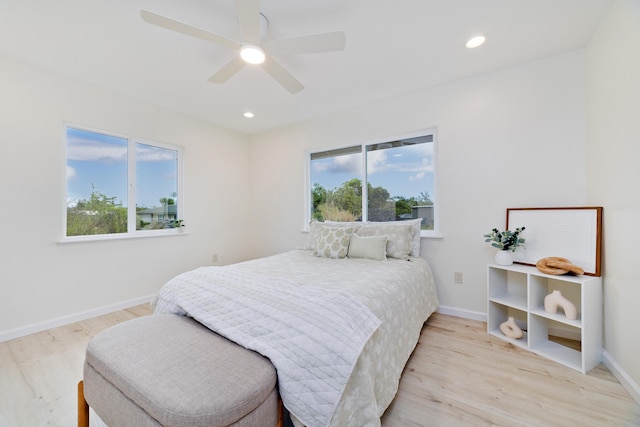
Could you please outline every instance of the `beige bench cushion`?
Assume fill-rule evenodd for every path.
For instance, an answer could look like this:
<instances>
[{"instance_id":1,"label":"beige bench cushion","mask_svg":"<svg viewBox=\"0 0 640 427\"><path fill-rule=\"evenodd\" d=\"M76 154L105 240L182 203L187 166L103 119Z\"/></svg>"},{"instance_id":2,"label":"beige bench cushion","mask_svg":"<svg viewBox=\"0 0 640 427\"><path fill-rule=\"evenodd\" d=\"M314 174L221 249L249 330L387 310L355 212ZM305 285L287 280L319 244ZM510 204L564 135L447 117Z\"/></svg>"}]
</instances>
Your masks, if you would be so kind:
<instances>
[{"instance_id":1,"label":"beige bench cushion","mask_svg":"<svg viewBox=\"0 0 640 427\"><path fill-rule=\"evenodd\" d=\"M100 416L100 404L94 405L110 384L123 395L161 425L170 426L201 426L214 427L231 425L253 411L274 395L277 379L275 370L269 360L254 352L241 347L214 333L190 318L173 315L151 315L121 323L100 333L89 342L86 353L85 372L93 370L87 379L98 374L105 379L102 383L85 381L85 396L88 403ZM277 418L277 408L275 403L272 407Z\"/></svg>"}]
</instances>

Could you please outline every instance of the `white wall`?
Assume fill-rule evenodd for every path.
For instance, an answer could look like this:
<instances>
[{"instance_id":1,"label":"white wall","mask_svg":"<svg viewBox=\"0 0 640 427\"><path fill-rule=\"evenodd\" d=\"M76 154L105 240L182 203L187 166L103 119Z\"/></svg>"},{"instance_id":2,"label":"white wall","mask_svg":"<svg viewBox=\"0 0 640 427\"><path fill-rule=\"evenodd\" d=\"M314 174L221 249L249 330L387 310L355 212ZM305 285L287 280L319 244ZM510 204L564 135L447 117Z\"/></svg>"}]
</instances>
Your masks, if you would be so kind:
<instances>
[{"instance_id":1,"label":"white wall","mask_svg":"<svg viewBox=\"0 0 640 427\"><path fill-rule=\"evenodd\" d=\"M587 49L588 151L588 203L604 206L604 331L604 342L606 353L628 376L635 388L635 398L640 401L640 340L636 327L640 322L640 286L637 269L640 259L638 245L640 241L640 140L640 39L640 0L617 0L592 38Z\"/></svg>"},{"instance_id":2,"label":"white wall","mask_svg":"<svg viewBox=\"0 0 640 427\"><path fill-rule=\"evenodd\" d=\"M301 231L304 224L304 170L306 150L350 144L436 126L438 130L438 201L443 239L423 239L421 255L429 261L434 271L442 305L484 314L486 310L486 264L493 261L494 251L481 237L493 227L505 227L505 208L537 206L582 206L586 200L585 107L584 51L580 50L559 56L370 104L360 108L344 111L253 138L251 156L254 210L260 214L255 225L258 245L254 249L253 256L262 256L290 249L302 245L306 236ZM453 284L454 271L464 272L464 285Z\"/></svg>"},{"instance_id":3,"label":"white wall","mask_svg":"<svg viewBox=\"0 0 640 427\"><path fill-rule=\"evenodd\" d=\"M2 225L0 235L0 338L45 322L149 296L175 274L198 266L212 263L212 254L218 253L220 264L246 259L243 249L249 237L247 227L249 215L249 144L246 137L88 85L0 56L0 168ZM65 194L65 154L64 121L178 145L185 147L185 221L189 234L183 236L67 244L61 245Z\"/></svg>"}]
</instances>

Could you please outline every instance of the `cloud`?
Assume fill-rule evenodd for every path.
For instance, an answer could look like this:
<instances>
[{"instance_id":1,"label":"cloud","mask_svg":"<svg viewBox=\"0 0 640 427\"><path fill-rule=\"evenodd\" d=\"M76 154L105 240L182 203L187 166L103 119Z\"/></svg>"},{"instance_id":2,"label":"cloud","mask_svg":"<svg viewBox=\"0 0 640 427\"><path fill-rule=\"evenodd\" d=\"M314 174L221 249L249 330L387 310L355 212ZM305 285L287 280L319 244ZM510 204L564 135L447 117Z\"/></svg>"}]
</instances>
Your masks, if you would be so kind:
<instances>
[{"instance_id":1,"label":"cloud","mask_svg":"<svg viewBox=\"0 0 640 427\"><path fill-rule=\"evenodd\" d=\"M394 154L391 161L383 151L375 151L368 153L367 173L371 175L377 173L390 171L400 173L407 173L414 174L410 180L423 178L426 173L434 171L432 158L421 153L419 157L417 156L413 157L405 155Z\"/></svg>"},{"instance_id":2,"label":"cloud","mask_svg":"<svg viewBox=\"0 0 640 427\"><path fill-rule=\"evenodd\" d=\"M66 180L68 181L75 178L78 175L73 167L67 165L66 170Z\"/></svg>"},{"instance_id":3,"label":"cloud","mask_svg":"<svg viewBox=\"0 0 640 427\"><path fill-rule=\"evenodd\" d=\"M317 172L341 173L360 174L362 165L361 161L361 157L359 153L356 154L333 157L330 161L317 161L313 163L314 170Z\"/></svg>"},{"instance_id":4,"label":"cloud","mask_svg":"<svg viewBox=\"0 0 640 427\"><path fill-rule=\"evenodd\" d=\"M67 198L67 204L66 204L68 208L73 208L77 206L78 202L78 201L76 198L69 196Z\"/></svg>"},{"instance_id":5,"label":"cloud","mask_svg":"<svg viewBox=\"0 0 640 427\"><path fill-rule=\"evenodd\" d=\"M433 155L433 144L418 144L413 146L407 146L400 148L375 150L367 152L367 172L369 176L386 172L396 175L398 179L402 179L411 182L418 182L424 180L434 172ZM361 174L361 156L358 152L351 155L338 156L328 159L312 162L315 173L338 173Z\"/></svg>"},{"instance_id":6,"label":"cloud","mask_svg":"<svg viewBox=\"0 0 640 427\"><path fill-rule=\"evenodd\" d=\"M389 169L390 165L387 161L388 157L386 151L388 150L378 150L367 153L367 174L373 174Z\"/></svg>"},{"instance_id":7,"label":"cloud","mask_svg":"<svg viewBox=\"0 0 640 427\"><path fill-rule=\"evenodd\" d=\"M89 132L84 132L75 134L68 134L67 139L67 158L71 160L80 161L91 161L106 164L112 164L120 162L127 161L128 155L128 141L122 138L106 136ZM171 161L177 159L177 151L138 143L136 146L136 160L143 162Z\"/></svg>"},{"instance_id":8,"label":"cloud","mask_svg":"<svg viewBox=\"0 0 640 427\"><path fill-rule=\"evenodd\" d=\"M409 177L409 181L412 182L422 180L426 175L426 173L424 172L418 172L418 173Z\"/></svg>"},{"instance_id":9,"label":"cloud","mask_svg":"<svg viewBox=\"0 0 640 427\"><path fill-rule=\"evenodd\" d=\"M136 149L136 160L139 161L151 162L160 161L169 161L176 160L177 156L177 152L174 150L157 147L145 144L137 144Z\"/></svg>"},{"instance_id":10,"label":"cloud","mask_svg":"<svg viewBox=\"0 0 640 427\"><path fill-rule=\"evenodd\" d=\"M93 161L108 164L110 164L127 160L127 147L125 139L125 144L118 144L79 137L68 137L67 142L67 157L69 160L84 161Z\"/></svg>"}]
</instances>

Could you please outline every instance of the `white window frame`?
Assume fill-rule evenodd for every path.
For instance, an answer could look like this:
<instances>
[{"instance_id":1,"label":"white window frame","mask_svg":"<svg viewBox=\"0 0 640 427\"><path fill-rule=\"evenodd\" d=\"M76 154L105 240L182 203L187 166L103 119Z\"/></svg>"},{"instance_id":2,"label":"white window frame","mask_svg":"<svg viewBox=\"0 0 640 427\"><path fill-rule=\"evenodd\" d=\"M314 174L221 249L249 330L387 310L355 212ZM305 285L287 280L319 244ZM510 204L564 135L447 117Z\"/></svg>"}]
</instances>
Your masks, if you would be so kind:
<instances>
[{"instance_id":1,"label":"white window frame","mask_svg":"<svg viewBox=\"0 0 640 427\"><path fill-rule=\"evenodd\" d=\"M366 146L370 145L377 144L404 139L409 139L429 135L433 135L433 143L434 183L432 198L434 199L434 228L431 230L421 230L421 237L426 238L433 238L440 239L442 236L440 231L441 227L439 215L440 207L438 185L439 181L438 174L438 135L437 128L428 128L420 131L368 140L357 143L347 143L343 145L326 148L319 148L305 151L305 194L304 198L305 204L305 210L303 231L308 232L311 219L312 204L311 191L311 154L360 146L363 175L362 180L362 209L363 217L368 218L368 191Z\"/></svg>"},{"instance_id":2,"label":"white window frame","mask_svg":"<svg viewBox=\"0 0 640 427\"><path fill-rule=\"evenodd\" d=\"M137 230L136 223L136 144L141 144L177 151L177 190L179 197L177 212L177 219L183 220L186 226L185 214L184 155L184 147L171 144L134 137L124 134L72 123L64 123L63 131L64 153L64 171L68 160L68 152L67 129L70 128L107 135L127 140L128 159L127 164L127 183L128 187L127 198L127 233L102 234L73 236L67 236L67 193L68 189L65 172L63 211L63 236L59 243L66 243L124 239L167 236L184 235L188 234L185 230L176 228L149 230Z\"/></svg>"}]
</instances>

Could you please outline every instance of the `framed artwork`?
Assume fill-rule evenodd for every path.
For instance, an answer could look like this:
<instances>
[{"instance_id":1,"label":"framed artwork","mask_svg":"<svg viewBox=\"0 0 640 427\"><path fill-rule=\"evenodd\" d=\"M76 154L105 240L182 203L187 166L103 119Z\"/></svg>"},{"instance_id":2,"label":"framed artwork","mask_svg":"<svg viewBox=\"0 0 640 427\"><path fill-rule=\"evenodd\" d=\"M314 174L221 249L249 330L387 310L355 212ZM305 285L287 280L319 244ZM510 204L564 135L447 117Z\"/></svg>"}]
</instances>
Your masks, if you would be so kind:
<instances>
[{"instance_id":1,"label":"framed artwork","mask_svg":"<svg viewBox=\"0 0 640 427\"><path fill-rule=\"evenodd\" d=\"M584 269L585 275L596 276L601 276L602 215L603 207L570 207L558 208L550 207L548 208L507 208L506 229L526 227L521 236L526 239L524 248L519 248L514 254L514 262L522 264L535 266L536 262L542 258L555 256L566 258L576 265Z\"/></svg>"}]
</instances>

